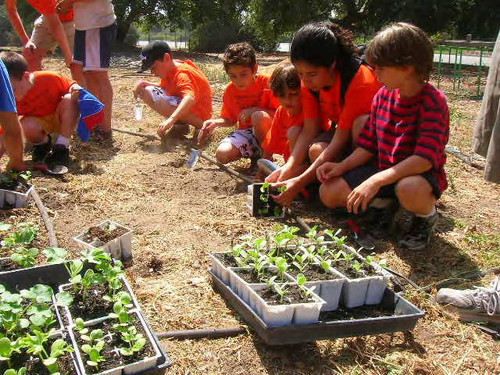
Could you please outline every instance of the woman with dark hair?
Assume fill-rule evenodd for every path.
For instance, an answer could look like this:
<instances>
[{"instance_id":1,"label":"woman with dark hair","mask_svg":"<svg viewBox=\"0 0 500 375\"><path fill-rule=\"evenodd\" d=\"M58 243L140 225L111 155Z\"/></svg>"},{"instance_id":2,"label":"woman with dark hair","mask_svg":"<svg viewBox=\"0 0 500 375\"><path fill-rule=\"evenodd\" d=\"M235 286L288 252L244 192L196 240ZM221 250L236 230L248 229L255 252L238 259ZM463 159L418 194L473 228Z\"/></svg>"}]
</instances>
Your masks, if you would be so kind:
<instances>
[{"instance_id":1,"label":"woman with dark hair","mask_svg":"<svg viewBox=\"0 0 500 375\"><path fill-rule=\"evenodd\" d=\"M354 44L352 33L335 25L324 23L314 23L303 26L295 35L291 44L291 60L298 72L302 82L302 97L304 116L304 127L297 140L290 157L284 166L272 173L265 181L278 182L277 186L286 185L287 189L275 199L281 205L289 205L296 195L306 186L315 180L317 168L326 161L338 160L352 151L360 131L369 114L373 97L382 86L377 81L373 70L362 61ZM300 170L305 163L308 156L312 164L300 176L294 176L293 171Z\"/></svg>"}]
</instances>

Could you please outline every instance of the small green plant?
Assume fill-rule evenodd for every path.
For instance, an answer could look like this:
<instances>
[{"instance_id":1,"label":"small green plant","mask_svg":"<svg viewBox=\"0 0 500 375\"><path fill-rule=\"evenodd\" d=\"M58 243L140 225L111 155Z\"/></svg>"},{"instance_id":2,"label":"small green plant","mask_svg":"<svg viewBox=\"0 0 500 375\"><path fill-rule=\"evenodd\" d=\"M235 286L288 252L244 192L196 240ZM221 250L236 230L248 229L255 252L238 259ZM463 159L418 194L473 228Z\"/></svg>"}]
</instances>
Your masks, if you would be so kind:
<instances>
[{"instance_id":1,"label":"small green plant","mask_svg":"<svg viewBox=\"0 0 500 375\"><path fill-rule=\"evenodd\" d=\"M61 339L57 339L52 343L50 351L48 358L43 359L43 363L48 370L49 370L50 374L55 374L60 375L59 368L57 363L58 359L65 354L73 352L74 350L65 340Z\"/></svg>"},{"instance_id":2,"label":"small green plant","mask_svg":"<svg viewBox=\"0 0 500 375\"><path fill-rule=\"evenodd\" d=\"M91 331L89 335L81 335L82 340L86 341L87 343L81 346L82 351L87 355L89 359L85 362L91 367L94 367L97 371L99 367L99 363L105 361L105 357L101 353L105 345L105 342L103 338L104 334L102 330L98 329Z\"/></svg>"},{"instance_id":3,"label":"small green plant","mask_svg":"<svg viewBox=\"0 0 500 375\"><path fill-rule=\"evenodd\" d=\"M288 287L288 283L286 282L282 284L279 284L273 281L272 286L273 289L280 297L279 303L283 303L286 301L287 297Z\"/></svg>"},{"instance_id":4,"label":"small green plant","mask_svg":"<svg viewBox=\"0 0 500 375\"><path fill-rule=\"evenodd\" d=\"M11 260L19 265L20 267L25 268L33 267L35 265L36 259L39 253L39 249L32 247L28 248L23 246L18 246L12 249L13 252L10 257Z\"/></svg>"},{"instance_id":5,"label":"small green plant","mask_svg":"<svg viewBox=\"0 0 500 375\"><path fill-rule=\"evenodd\" d=\"M136 326L129 326L125 331L121 332L121 339L128 344L128 347L124 347L120 348L120 353L125 356L131 356L135 353L140 351L146 345L146 340L142 334L137 332Z\"/></svg>"},{"instance_id":6,"label":"small green plant","mask_svg":"<svg viewBox=\"0 0 500 375\"><path fill-rule=\"evenodd\" d=\"M16 353L21 353L21 351L22 345L20 345L18 340L14 340L12 341L7 337L3 337L1 338L0 339L0 362L7 362L8 367L11 367L11 359L13 354Z\"/></svg>"},{"instance_id":7,"label":"small green plant","mask_svg":"<svg viewBox=\"0 0 500 375\"><path fill-rule=\"evenodd\" d=\"M3 239L1 243L3 247L11 248L11 249L16 247L20 245L25 246L31 245L35 240L38 234L39 229L36 225L29 223L19 225L20 229L12 233L8 236Z\"/></svg>"},{"instance_id":8,"label":"small green plant","mask_svg":"<svg viewBox=\"0 0 500 375\"><path fill-rule=\"evenodd\" d=\"M315 287L309 288L306 287L307 280L304 274L300 273L299 273L296 278L299 289L300 296L305 300L306 300L310 299L312 294Z\"/></svg>"},{"instance_id":9,"label":"small green plant","mask_svg":"<svg viewBox=\"0 0 500 375\"><path fill-rule=\"evenodd\" d=\"M282 257L277 257L274 263L277 268L278 272L278 275L281 281L284 281L285 279L285 274L287 271L289 267L289 264L288 264L286 259Z\"/></svg>"}]
</instances>

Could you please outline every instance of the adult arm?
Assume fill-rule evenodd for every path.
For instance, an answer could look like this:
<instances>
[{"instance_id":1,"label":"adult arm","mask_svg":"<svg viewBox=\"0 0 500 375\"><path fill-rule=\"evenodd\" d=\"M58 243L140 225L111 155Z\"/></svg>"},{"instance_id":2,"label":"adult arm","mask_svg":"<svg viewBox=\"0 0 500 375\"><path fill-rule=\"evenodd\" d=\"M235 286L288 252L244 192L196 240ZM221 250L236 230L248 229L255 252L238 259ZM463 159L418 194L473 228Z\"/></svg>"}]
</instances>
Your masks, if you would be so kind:
<instances>
[{"instance_id":1,"label":"adult arm","mask_svg":"<svg viewBox=\"0 0 500 375\"><path fill-rule=\"evenodd\" d=\"M8 17L18 36L23 46L27 44L30 39L25 29L21 19L18 12L17 5L17 0L6 0L5 4Z\"/></svg>"},{"instance_id":2,"label":"adult arm","mask_svg":"<svg viewBox=\"0 0 500 375\"><path fill-rule=\"evenodd\" d=\"M48 23L49 28L54 38L58 43L65 57L65 61L68 68L71 64L72 60L72 53L62 23L59 18L57 12L52 14L46 14L45 17Z\"/></svg>"},{"instance_id":3,"label":"adult arm","mask_svg":"<svg viewBox=\"0 0 500 375\"><path fill-rule=\"evenodd\" d=\"M3 138L4 146L9 157L9 162L7 165L7 169L11 169L19 171L22 171L26 169L23 159L23 145L21 128L17 114L13 112L0 111L0 121L3 131Z\"/></svg>"}]
</instances>

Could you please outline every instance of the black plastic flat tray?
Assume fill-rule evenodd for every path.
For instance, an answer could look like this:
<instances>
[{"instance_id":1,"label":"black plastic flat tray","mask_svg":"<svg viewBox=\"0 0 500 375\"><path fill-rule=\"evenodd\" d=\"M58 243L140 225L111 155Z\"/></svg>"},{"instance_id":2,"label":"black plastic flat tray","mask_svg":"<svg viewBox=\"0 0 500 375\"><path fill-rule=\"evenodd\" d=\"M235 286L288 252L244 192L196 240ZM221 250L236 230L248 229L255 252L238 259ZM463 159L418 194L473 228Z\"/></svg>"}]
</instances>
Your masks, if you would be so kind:
<instances>
[{"instance_id":1,"label":"black plastic flat tray","mask_svg":"<svg viewBox=\"0 0 500 375\"><path fill-rule=\"evenodd\" d=\"M49 285L55 289L60 285L68 282L68 274L63 264L51 264L41 266L4 272L0 272L0 284L2 284L11 290L19 290L28 288L39 283ZM147 327L151 331L152 336L159 348L161 355L157 362L156 368L140 372L135 374L154 374L161 370L165 369L171 365L172 363L162 347L158 339L152 330L147 320L144 316L143 317Z\"/></svg>"},{"instance_id":2,"label":"black plastic flat tray","mask_svg":"<svg viewBox=\"0 0 500 375\"><path fill-rule=\"evenodd\" d=\"M249 306L215 275L209 271L212 276L213 285L226 300L245 320L256 332L267 345L278 345L293 344L328 339L405 331L410 331L415 327L417 320L425 315L425 313L390 289L386 289L381 304L376 306L384 310L393 312L391 316L346 320L327 320L329 313L321 313L319 323L304 325L293 325L281 327L269 327L264 322Z\"/></svg>"}]
</instances>

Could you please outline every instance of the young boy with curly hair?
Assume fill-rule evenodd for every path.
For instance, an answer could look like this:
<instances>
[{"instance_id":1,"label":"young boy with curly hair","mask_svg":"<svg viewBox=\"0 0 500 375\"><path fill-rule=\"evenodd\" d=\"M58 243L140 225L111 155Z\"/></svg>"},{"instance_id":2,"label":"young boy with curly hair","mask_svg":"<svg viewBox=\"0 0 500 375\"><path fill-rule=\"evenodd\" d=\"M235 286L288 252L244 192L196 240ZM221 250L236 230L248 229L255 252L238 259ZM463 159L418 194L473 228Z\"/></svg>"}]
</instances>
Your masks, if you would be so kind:
<instances>
[{"instance_id":1,"label":"young boy with curly hair","mask_svg":"<svg viewBox=\"0 0 500 375\"><path fill-rule=\"evenodd\" d=\"M445 148L449 135L449 112L445 95L428 82L433 62L433 46L425 32L415 26L405 23L397 23L379 32L369 45L366 54L367 61L374 66L377 79L385 85L375 96L370 115L359 136L356 150L340 163L327 162L317 169L317 177L321 183L320 198L327 207L345 206L349 212L358 213L365 210L375 197L396 198L402 207L413 214L410 230L401 237L398 246L412 250L422 250L427 247L438 219L435 204L448 185L444 166L446 159Z\"/></svg>"},{"instance_id":2,"label":"young boy with curly hair","mask_svg":"<svg viewBox=\"0 0 500 375\"><path fill-rule=\"evenodd\" d=\"M279 104L273 96L269 87L269 76L256 73L258 68L254 48L247 42L229 45L224 53L223 62L224 67L231 81L226 87L223 99L223 105L220 118L205 121L199 135L199 140L201 144L216 127L232 127L238 123L238 128L221 142L218 147L216 153L217 160L225 164L243 158L252 158L258 156L260 152L260 146L270 128L274 113Z\"/></svg>"}]
</instances>

